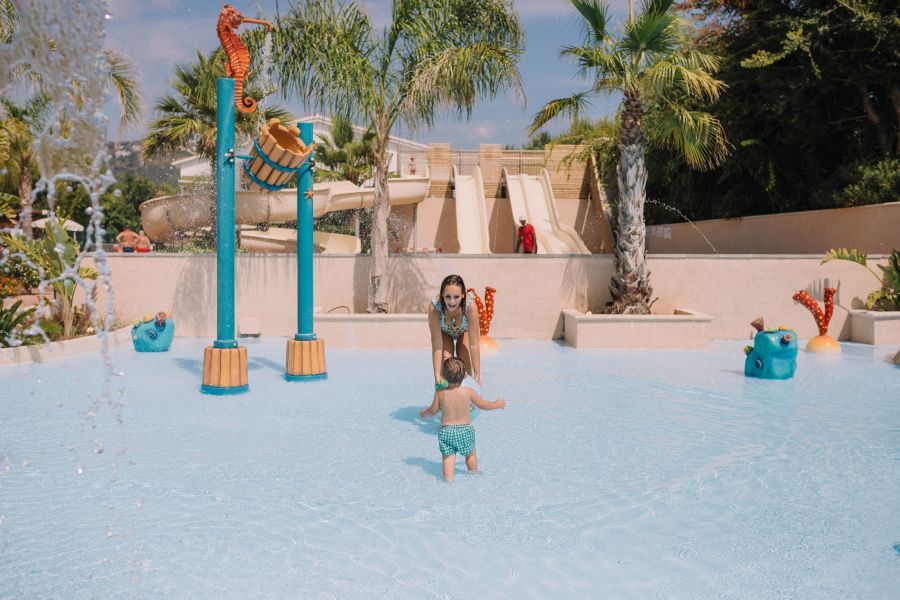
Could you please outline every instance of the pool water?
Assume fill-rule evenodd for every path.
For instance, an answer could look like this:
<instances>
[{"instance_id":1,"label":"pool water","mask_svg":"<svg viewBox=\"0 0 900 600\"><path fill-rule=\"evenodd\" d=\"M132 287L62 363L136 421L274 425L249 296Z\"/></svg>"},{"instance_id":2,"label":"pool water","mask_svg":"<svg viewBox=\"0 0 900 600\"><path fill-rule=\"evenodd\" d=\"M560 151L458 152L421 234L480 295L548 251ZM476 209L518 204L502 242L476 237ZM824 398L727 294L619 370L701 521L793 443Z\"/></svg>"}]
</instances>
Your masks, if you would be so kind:
<instances>
[{"instance_id":1,"label":"pool water","mask_svg":"<svg viewBox=\"0 0 900 600\"><path fill-rule=\"evenodd\" d=\"M900 585L900 478L900 369L888 361L897 348L846 345L840 357L800 354L794 380L770 381L744 378L742 343L720 341L707 350L576 350L548 341L500 341L501 354L484 359L484 392L508 399L507 410L482 412L475 423L481 474L468 476L460 459L454 484L442 482L435 423L418 421L418 411L432 400L428 351L329 349L327 381L289 384L282 379L285 340L266 339L249 344L251 393L229 398L199 394L204 340L178 339L169 353L137 355L123 346L112 351L116 369L110 401L97 400L104 374L99 355L0 369L0 598L147 598L890 598Z\"/></svg>"}]
</instances>

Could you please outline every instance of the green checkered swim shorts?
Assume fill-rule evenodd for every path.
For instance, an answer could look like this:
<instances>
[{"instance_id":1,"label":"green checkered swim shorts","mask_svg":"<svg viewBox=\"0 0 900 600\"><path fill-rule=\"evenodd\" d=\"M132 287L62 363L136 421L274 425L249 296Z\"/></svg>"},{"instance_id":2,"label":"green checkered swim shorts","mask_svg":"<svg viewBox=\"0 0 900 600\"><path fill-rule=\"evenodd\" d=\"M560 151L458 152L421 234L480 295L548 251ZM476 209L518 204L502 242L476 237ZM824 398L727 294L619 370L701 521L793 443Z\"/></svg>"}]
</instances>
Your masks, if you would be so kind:
<instances>
[{"instance_id":1,"label":"green checkered swim shorts","mask_svg":"<svg viewBox=\"0 0 900 600\"><path fill-rule=\"evenodd\" d=\"M438 435L439 447L440 451L443 456L453 455L458 453L468 457L475 449L475 432L472 424L466 425L450 425L441 427Z\"/></svg>"}]
</instances>

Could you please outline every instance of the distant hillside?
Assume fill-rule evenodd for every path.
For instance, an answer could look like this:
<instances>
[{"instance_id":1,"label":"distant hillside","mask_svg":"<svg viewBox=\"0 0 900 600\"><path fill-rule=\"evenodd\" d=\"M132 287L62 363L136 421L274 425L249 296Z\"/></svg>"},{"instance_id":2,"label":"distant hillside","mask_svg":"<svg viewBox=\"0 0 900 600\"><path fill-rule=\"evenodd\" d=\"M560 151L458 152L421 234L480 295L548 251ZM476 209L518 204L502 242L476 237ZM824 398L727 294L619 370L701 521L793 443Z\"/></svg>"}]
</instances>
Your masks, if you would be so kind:
<instances>
[{"instance_id":1,"label":"distant hillside","mask_svg":"<svg viewBox=\"0 0 900 600\"><path fill-rule=\"evenodd\" d=\"M114 175L119 176L126 173L146 178L157 183L164 183L172 185L177 185L179 173L171 164L174 160L187 156L187 153L158 157L148 160L144 160L141 155L140 142L136 141L126 141L120 143L117 151L113 142L109 143L108 151L112 159L112 167Z\"/></svg>"}]
</instances>

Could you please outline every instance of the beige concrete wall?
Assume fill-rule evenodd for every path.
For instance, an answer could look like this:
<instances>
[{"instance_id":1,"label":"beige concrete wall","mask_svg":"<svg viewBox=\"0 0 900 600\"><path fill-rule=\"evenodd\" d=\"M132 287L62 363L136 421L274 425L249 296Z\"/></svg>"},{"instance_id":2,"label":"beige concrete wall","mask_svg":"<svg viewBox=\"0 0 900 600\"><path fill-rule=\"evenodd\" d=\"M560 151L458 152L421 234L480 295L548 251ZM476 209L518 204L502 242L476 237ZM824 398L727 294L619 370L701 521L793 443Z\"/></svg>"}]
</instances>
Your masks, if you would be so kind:
<instances>
[{"instance_id":1,"label":"beige concrete wall","mask_svg":"<svg viewBox=\"0 0 900 600\"><path fill-rule=\"evenodd\" d=\"M864 298L877 284L870 273L858 265L841 261L820 265L818 256L650 256L649 260L656 312L671 313L675 307L688 307L713 316L711 335L716 338L747 338L751 320L762 315L770 326L792 325L803 338L817 334L810 312L790 299L799 289L810 289L817 296L824 286L838 287L836 308L830 333L845 339L849 336L848 308L862 308ZM553 338L563 336L562 308L598 311L609 299L608 284L614 268L611 255L550 256L469 256L445 255L394 255L389 263L391 312L421 312L445 275L456 272L481 293L486 285L497 287L496 312L490 334L500 338ZM216 316L215 291L215 256L209 255L116 255L110 257L117 315L126 321L160 310L173 312L180 335L214 336ZM296 325L296 268L294 255L238 255L236 263L236 316L261 318L263 335L293 335ZM365 312L369 255L316 255L315 260L315 304L325 312Z\"/></svg>"},{"instance_id":2,"label":"beige concrete wall","mask_svg":"<svg viewBox=\"0 0 900 600\"><path fill-rule=\"evenodd\" d=\"M566 344L577 348L704 348L714 339L710 334L711 316L688 309L680 308L670 315L587 315L572 309L563 309Z\"/></svg>"},{"instance_id":3,"label":"beige concrete wall","mask_svg":"<svg viewBox=\"0 0 900 600\"><path fill-rule=\"evenodd\" d=\"M705 254L714 252L696 229L706 236L720 254L742 253L765 254L809 253L824 254L828 249L841 247L856 248L869 254L888 254L895 249L900 249L900 202L883 204L846 208L753 216L727 220L722 219L695 222L696 228L688 223L677 223L647 228L647 245L649 253L682 253Z\"/></svg>"}]
</instances>

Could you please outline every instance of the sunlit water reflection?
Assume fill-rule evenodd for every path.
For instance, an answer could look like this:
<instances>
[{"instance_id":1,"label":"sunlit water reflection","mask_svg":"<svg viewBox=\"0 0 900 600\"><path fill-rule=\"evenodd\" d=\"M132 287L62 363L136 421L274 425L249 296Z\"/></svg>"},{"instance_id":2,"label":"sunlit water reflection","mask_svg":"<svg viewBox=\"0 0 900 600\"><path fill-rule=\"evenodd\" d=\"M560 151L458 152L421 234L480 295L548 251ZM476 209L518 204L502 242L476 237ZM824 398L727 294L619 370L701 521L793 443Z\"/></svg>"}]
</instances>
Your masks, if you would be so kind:
<instances>
[{"instance_id":1,"label":"sunlit water reflection","mask_svg":"<svg viewBox=\"0 0 900 600\"><path fill-rule=\"evenodd\" d=\"M701 351L574 350L551 342L500 341L502 353L485 361L486 394L508 398L508 410L481 414L476 425L483 476L466 476L460 460L455 484L442 483L434 423L419 423L416 412L430 400L427 351L328 350L328 381L294 385L282 381L283 339L249 343L251 392L237 397L212 397L199 394L202 348L209 340L177 340L171 353L138 355L123 347L113 351L127 384L126 438L128 466L113 480L98 464L105 454L93 454L79 477L65 445L84 422L80 397L101 371L95 356L0 370L0 388L20 390L0 404L0 449L6 468L0 479L0 597L188 597L595 598L600 597L887 598L896 590L900 535L900 370L886 360L897 350L848 345L838 358L800 354L796 379L780 382L743 378L741 343L720 343ZM106 418L92 434L99 439L117 426Z\"/></svg>"}]
</instances>

